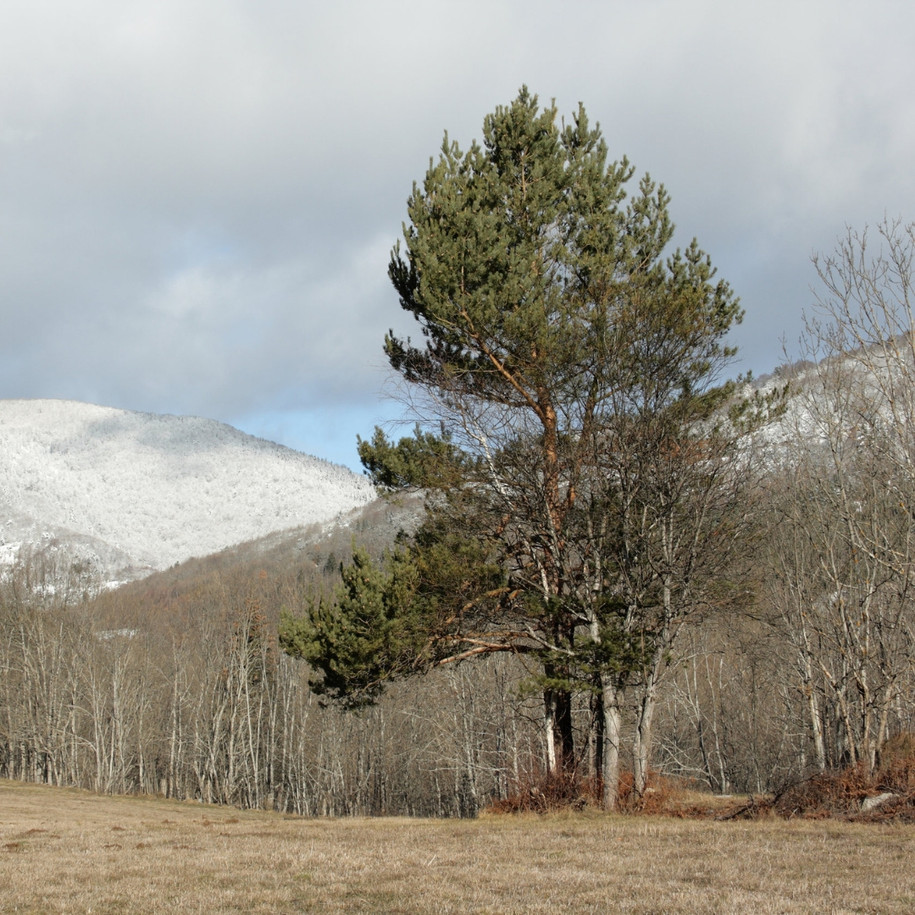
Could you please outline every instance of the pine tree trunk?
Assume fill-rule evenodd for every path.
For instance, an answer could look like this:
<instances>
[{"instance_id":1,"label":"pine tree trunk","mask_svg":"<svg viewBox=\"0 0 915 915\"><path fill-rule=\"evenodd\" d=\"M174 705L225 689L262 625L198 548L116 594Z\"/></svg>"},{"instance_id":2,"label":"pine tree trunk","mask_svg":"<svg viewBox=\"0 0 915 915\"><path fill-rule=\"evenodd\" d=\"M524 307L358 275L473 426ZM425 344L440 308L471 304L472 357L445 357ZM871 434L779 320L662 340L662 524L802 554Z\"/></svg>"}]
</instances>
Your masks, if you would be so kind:
<instances>
[{"instance_id":1,"label":"pine tree trunk","mask_svg":"<svg viewBox=\"0 0 915 915\"><path fill-rule=\"evenodd\" d=\"M566 777L573 775L575 770L574 739L572 716L572 697L570 692L566 690L561 690L556 693L556 713L555 723L557 730L557 743L560 751L558 760L559 772Z\"/></svg>"},{"instance_id":2,"label":"pine tree trunk","mask_svg":"<svg viewBox=\"0 0 915 915\"><path fill-rule=\"evenodd\" d=\"M572 694L566 690L546 689L544 693L547 769L547 773L550 778L562 778L572 775L575 767L574 754L574 735L572 725Z\"/></svg>"},{"instance_id":3,"label":"pine tree trunk","mask_svg":"<svg viewBox=\"0 0 915 915\"><path fill-rule=\"evenodd\" d=\"M601 693L595 693L591 695L590 708L590 718L588 764L588 775L592 791L596 792L598 787L602 782L605 725L603 707L603 699Z\"/></svg>"}]
</instances>

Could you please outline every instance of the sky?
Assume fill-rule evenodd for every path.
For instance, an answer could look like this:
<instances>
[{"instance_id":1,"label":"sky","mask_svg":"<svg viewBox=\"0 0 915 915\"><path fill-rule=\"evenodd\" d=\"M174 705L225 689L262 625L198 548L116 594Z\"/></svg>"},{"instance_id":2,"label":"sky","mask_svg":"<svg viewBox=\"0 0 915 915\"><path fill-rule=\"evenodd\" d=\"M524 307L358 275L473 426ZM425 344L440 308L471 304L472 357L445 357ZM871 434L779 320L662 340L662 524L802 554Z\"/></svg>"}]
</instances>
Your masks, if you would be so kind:
<instances>
[{"instance_id":1,"label":"sky","mask_svg":"<svg viewBox=\"0 0 915 915\"><path fill-rule=\"evenodd\" d=\"M446 132L464 148L479 137L485 115L515 98L522 84L569 116L581 101L602 130L614 160L623 156L668 188L679 247L695 238L740 297L747 316L732 337L740 352L733 372L768 373L796 349L818 283L811 255L831 252L847 227L874 226L886 217L915 222L915 4L902 0L769 0L765 4L724 0L516 1L346 0L323 4L286 0L4 0L0 19L0 398L64 398L137 411L202 416L358 470L355 439L381 424L396 436L405 413L381 348L386 330L419 335L386 278L391 248L400 235L412 182L422 179Z\"/></svg>"}]
</instances>

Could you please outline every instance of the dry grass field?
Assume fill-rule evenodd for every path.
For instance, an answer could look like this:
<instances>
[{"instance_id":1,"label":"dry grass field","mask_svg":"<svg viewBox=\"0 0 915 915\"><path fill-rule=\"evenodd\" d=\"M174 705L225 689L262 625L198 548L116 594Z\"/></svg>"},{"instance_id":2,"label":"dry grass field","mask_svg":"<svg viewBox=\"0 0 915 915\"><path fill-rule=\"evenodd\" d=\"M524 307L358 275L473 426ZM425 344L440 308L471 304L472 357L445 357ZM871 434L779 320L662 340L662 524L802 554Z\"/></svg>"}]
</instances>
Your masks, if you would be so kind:
<instances>
[{"instance_id":1,"label":"dry grass field","mask_svg":"<svg viewBox=\"0 0 915 915\"><path fill-rule=\"evenodd\" d=\"M59 913L345 912L350 913L910 913L915 911L915 827L808 821L721 822L639 817L609 817L593 813L483 817L477 821L307 820L266 813L139 798L103 797L76 791L0 781L0 912Z\"/></svg>"}]
</instances>

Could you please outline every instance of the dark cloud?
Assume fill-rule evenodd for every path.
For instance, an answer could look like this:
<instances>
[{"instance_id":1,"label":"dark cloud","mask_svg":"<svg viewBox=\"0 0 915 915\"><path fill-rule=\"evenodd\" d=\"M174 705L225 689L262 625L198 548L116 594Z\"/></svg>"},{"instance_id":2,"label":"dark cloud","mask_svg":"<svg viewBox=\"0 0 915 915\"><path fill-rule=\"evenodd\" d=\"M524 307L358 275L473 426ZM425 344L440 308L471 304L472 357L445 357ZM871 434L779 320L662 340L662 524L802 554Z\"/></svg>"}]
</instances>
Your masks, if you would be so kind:
<instances>
[{"instance_id":1,"label":"dark cloud","mask_svg":"<svg viewBox=\"0 0 915 915\"><path fill-rule=\"evenodd\" d=\"M766 372L781 360L781 339L794 343L814 279L810 253L830 249L846 223L877 222L885 213L915 220L915 98L911 93L915 67L907 42L915 24L915 11L889 0L864 5L820 2L757 5L673 0L623 4L525 2L445 4L417 2L314 4L202 0L118 3L10 0L0 12L0 397L54 396L141 410L188 413L226 420L331 459L355 464L354 436L398 415L397 405L384 400L383 334L390 326L410 332L385 278L388 252L399 234L411 181L420 179L445 130L465 147L479 132L484 114L511 99L523 82L568 115L581 99L603 129L614 156L624 155L669 187L681 245L695 235L743 299L748 317L736 336L747 368Z\"/></svg>"}]
</instances>

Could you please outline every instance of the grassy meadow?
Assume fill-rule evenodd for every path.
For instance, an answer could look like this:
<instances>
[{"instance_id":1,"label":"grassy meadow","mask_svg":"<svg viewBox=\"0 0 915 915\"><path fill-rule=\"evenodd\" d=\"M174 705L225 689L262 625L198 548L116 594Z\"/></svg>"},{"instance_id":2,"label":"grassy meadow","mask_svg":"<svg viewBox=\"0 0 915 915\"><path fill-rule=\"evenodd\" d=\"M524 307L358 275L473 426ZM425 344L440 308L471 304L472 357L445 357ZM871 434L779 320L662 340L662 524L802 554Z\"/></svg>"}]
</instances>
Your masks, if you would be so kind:
<instances>
[{"instance_id":1,"label":"grassy meadow","mask_svg":"<svg viewBox=\"0 0 915 915\"><path fill-rule=\"evenodd\" d=\"M210 912L467 913L909 913L915 910L915 827L848 824L829 820L724 822L582 813L482 817L475 821L383 819L309 820L271 813L144 798L97 796L86 792L1 781L0 786L0 913L201 913Z\"/></svg>"}]
</instances>

